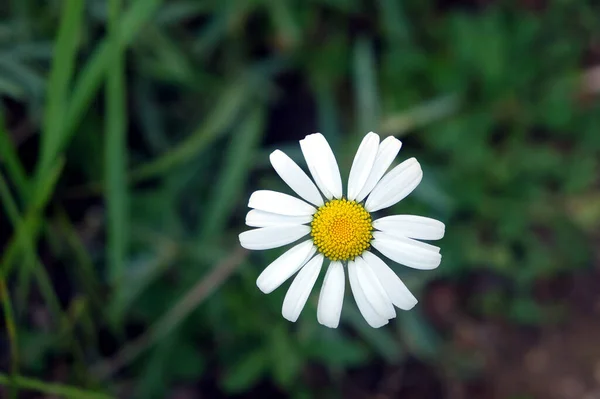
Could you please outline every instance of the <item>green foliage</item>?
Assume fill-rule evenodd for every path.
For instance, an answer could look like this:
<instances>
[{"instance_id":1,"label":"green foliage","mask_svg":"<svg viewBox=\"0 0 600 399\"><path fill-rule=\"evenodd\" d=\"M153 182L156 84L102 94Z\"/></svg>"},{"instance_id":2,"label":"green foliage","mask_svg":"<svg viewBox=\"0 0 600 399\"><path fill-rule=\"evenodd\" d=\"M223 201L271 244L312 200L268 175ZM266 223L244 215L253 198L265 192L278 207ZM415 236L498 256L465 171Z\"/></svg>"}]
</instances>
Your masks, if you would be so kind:
<instances>
[{"instance_id":1,"label":"green foliage","mask_svg":"<svg viewBox=\"0 0 600 399\"><path fill-rule=\"evenodd\" d=\"M0 130L0 197L4 214L0 234L7 241L1 253L0 276L8 286L3 302L5 325L16 325L16 336L9 341L17 356L8 375L0 374L0 384L11 386L12 392L35 390L67 397L164 397L175 385L215 379L211 388L230 394L246 392L263 381L300 398L331 393L307 383L306 372L317 366L325 381L336 385L345 371L379 360L396 365L410 355L431 363L438 361L446 343L419 307L379 331L368 327L348 294L339 329L329 330L316 323L316 289L296 325L280 316L286 285L265 297L254 285L261 270L282 252L275 250L249 254L239 250L237 236L242 230L249 193L259 187L289 192L268 165L268 154L276 147L301 160L294 129L306 134L318 129L328 136L346 176L359 139L370 130L404 140L400 160L416 155L426 174L420 188L391 211L431 216L446 222L442 265L437 271L418 273L395 267L419 299L433 279L456 281L485 270L506 282L506 288L488 290L475 308L479 313L503 317L517 324L539 325L562 314L538 303L533 293L537 282L588 266L594 250L588 235L600 226L600 201L597 178L600 156L600 108L580 80L594 40L600 33L595 17L600 11L596 2L549 1L543 11L498 1L476 10L425 2L327 0L299 1L232 0L228 1L159 0L38 2L23 0L0 6L0 93L4 97ZM26 375L49 379L48 356L72 360L66 382L81 388L43 383ZM27 315L37 291L52 319L41 326L32 325Z\"/></svg>"}]
</instances>

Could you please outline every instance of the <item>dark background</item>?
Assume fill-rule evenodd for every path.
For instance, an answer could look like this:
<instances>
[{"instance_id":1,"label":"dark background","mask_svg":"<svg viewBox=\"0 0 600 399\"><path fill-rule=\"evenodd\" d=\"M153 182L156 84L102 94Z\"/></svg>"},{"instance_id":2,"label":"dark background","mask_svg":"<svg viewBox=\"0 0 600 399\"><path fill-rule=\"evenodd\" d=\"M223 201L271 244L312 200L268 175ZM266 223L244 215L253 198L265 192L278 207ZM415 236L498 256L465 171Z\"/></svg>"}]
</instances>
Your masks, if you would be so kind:
<instances>
[{"instance_id":1,"label":"dark background","mask_svg":"<svg viewBox=\"0 0 600 399\"><path fill-rule=\"evenodd\" d=\"M600 399L600 251L600 106L600 3L595 1L483 0L362 1L358 0L139 0L122 2L113 0L8 0L0 3L0 90L3 121L0 125L0 290L2 306L0 337L0 396L8 398L208 398L237 397L459 399ZM278 147L304 166L297 140L318 130L328 138L346 177L360 139L370 130L404 141L397 162L415 155L422 165L425 177L417 190L390 211L435 217L446 224L441 267L429 273L393 266L421 302L380 330L370 329L347 294L340 327L332 331L316 323L316 289L297 323L288 323L280 314L285 286L266 297L254 285L258 275L282 250L247 253L238 246L250 193L259 187L290 192L270 167L267 155Z\"/></svg>"}]
</instances>

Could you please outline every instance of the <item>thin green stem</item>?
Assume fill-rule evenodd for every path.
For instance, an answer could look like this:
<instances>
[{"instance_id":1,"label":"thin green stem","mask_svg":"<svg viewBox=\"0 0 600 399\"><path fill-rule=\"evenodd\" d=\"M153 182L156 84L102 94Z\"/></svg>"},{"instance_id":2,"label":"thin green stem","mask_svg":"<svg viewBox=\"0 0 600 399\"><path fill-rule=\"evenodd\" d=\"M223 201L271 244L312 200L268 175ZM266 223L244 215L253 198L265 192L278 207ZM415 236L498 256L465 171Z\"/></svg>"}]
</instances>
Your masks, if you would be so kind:
<instances>
[{"instance_id":1,"label":"thin green stem","mask_svg":"<svg viewBox=\"0 0 600 399\"><path fill-rule=\"evenodd\" d=\"M5 323L9 341L10 349L10 358L11 376L9 382L10 386L9 395L12 399L17 399L19 388L16 382L19 372L19 362L18 345L16 327L12 304L5 280L5 276L0 276L0 300L2 301Z\"/></svg>"},{"instance_id":2,"label":"thin green stem","mask_svg":"<svg viewBox=\"0 0 600 399\"><path fill-rule=\"evenodd\" d=\"M55 395L62 398L71 399L114 399L113 396L98 392L81 390L81 389L66 385L51 383L47 383L42 381L21 376L15 376L12 381L15 384L21 389L37 391L49 395ZM12 383L11 382L11 377L7 376L6 374L0 373L0 384L4 385Z\"/></svg>"},{"instance_id":3,"label":"thin green stem","mask_svg":"<svg viewBox=\"0 0 600 399\"><path fill-rule=\"evenodd\" d=\"M109 39L111 43L111 61L107 78L107 86L106 107L107 111L106 124L106 137L104 158L105 164L105 174L107 183L105 196L108 210L108 258L110 278L111 282L116 285L115 290L119 291L119 285L122 280L127 246L128 228L127 204L128 198L126 173L127 165L126 136L125 85L123 73L123 45L120 39L120 32L119 17L121 5L121 0L109 0L109 18L108 23Z\"/></svg>"}]
</instances>

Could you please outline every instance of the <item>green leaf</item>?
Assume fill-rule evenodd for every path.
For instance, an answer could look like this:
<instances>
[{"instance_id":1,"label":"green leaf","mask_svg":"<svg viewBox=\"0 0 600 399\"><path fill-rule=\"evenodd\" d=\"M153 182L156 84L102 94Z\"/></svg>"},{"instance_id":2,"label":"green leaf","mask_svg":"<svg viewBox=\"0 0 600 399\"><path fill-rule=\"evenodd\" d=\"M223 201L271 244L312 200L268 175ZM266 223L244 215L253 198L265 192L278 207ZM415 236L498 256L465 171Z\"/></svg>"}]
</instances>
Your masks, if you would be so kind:
<instances>
[{"instance_id":1,"label":"green leaf","mask_svg":"<svg viewBox=\"0 0 600 399\"><path fill-rule=\"evenodd\" d=\"M308 356L329 366L341 368L358 366L364 364L369 357L369 351L363 344L357 341L351 340L339 333L334 333L326 331L308 345L306 351Z\"/></svg>"},{"instance_id":2,"label":"green leaf","mask_svg":"<svg viewBox=\"0 0 600 399\"><path fill-rule=\"evenodd\" d=\"M289 389L294 383L302 369L303 364L303 360L295 345L292 341L292 338L283 325L281 324L272 329L271 338L271 357L272 355L271 371L276 383L281 387Z\"/></svg>"},{"instance_id":3,"label":"green leaf","mask_svg":"<svg viewBox=\"0 0 600 399\"><path fill-rule=\"evenodd\" d=\"M269 362L269 358L264 350L257 350L259 351L252 352L232 365L226 373L224 378L221 383L222 387L230 394L240 393L247 390L254 385L265 375Z\"/></svg>"},{"instance_id":4,"label":"green leaf","mask_svg":"<svg viewBox=\"0 0 600 399\"><path fill-rule=\"evenodd\" d=\"M435 359L439 353L441 344L441 339L436 332L419 311L414 309L406 312L401 312L398 316L396 323L400 328L406 343L411 353L424 359Z\"/></svg>"},{"instance_id":5,"label":"green leaf","mask_svg":"<svg viewBox=\"0 0 600 399\"><path fill-rule=\"evenodd\" d=\"M402 359L404 355L404 351L400 345L390 333L388 328L375 329L369 326L362 316L357 308L353 306L347 306L342 314L343 319L355 328L357 332L377 354L390 363L395 363Z\"/></svg>"}]
</instances>

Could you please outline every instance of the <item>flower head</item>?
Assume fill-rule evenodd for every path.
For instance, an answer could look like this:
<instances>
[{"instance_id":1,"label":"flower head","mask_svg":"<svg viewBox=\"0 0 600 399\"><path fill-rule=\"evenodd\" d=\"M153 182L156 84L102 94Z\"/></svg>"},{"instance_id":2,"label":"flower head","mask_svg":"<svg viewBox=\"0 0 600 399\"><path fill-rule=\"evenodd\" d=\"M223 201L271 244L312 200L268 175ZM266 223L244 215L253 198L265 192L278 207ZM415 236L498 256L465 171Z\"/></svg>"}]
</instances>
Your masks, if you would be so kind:
<instances>
[{"instance_id":1,"label":"flower head","mask_svg":"<svg viewBox=\"0 0 600 399\"><path fill-rule=\"evenodd\" d=\"M398 263L417 269L434 269L441 263L441 256L438 247L416 240L435 240L443 237L445 228L443 223L426 217L407 215L386 216L373 220L373 213L396 204L412 192L420 182L423 174L419 163L413 158L404 161L385 174L401 148L401 142L392 136L380 142L379 136L371 132L365 136L354 159L348 181L347 195L343 197L342 182L336 159L324 136L319 133L309 135L299 143L314 183L294 161L278 149L270 155L270 161L277 173L301 199L282 193L265 190L256 191L250 196L246 225L258 228L241 233L239 237L242 247L254 250L265 250L290 244L306 236L310 237L291 248L265 268L257 280L257 286L265 293L270 293L296 273L285 297L282 310L283 317L293 322L297 320L313 288L325 259L330 261L320 293L317 311L318 322L334 329L339 323L345 288L345 268L348 269L350 286L358 308L369 325L376 328L384 325L396 315L394 306L407 311L416 305L417 300L400 279L373 250Z\"/></svg>"}]
</instances>

